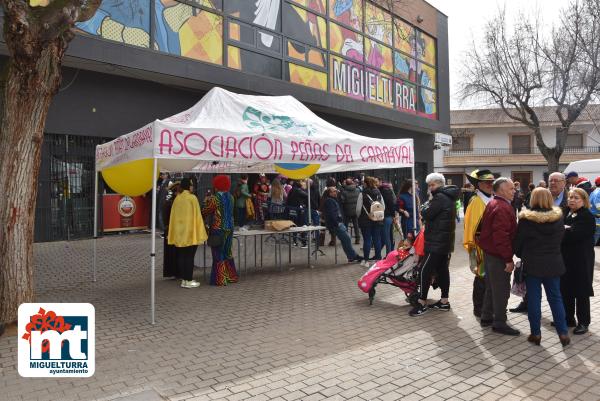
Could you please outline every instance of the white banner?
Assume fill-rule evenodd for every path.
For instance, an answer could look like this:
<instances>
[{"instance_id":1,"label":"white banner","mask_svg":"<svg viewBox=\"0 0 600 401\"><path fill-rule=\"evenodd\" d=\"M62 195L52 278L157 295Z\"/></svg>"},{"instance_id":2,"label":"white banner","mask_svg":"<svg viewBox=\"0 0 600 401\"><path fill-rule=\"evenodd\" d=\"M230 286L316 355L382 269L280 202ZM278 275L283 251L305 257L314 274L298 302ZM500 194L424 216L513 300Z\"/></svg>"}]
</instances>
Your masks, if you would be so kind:
<instances>
[{"instance_id":1,"label":"white banner","mask_svg":"<svg viewBox=\"0 0 600 401\"><path fill-rule=\"evenodd\" d=\"M97 148L97 165L99 169L137 159L158 157L161 170L168 171L245 172L275 172L274 164L287 163L297 168L307 164L320 164L322 172L344 171L412 167L414 163L413 139L377 139L352 133L335 126L320 118L293 97L288 96L278 97L239 95L215 87L203 99L190 109L164 120L158 120L135 132L126 135Z\"/></svg>"}]
</instances>

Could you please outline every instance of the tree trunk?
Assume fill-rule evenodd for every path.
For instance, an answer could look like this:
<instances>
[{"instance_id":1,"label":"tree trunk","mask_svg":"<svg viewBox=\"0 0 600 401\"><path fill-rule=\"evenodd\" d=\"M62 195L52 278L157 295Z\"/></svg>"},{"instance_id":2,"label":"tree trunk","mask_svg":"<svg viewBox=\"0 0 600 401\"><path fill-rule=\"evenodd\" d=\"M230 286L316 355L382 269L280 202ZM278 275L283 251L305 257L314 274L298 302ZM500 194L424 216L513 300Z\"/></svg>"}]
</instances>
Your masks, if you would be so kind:
<instances>
[{"instance_id":1,"label":"tree trunk","mask_svg":"<svg viewBox=\"0 0 600 401\"><path fill-rule=\"evenodd\" d=\"M9 61L2 89L0 136L0 186L3 190L0 203L0 322L11 322L16 320L18 308L21 303L34 301L33 264L33 242L35 207L37 192L37 184L45 121L52 97L57 91L61 76L60 67L66 44L63 40L55 40L42 50L38 58L22 57L12 57ZM8 48L13 50L26 45L15 41L24 39L17 36L5 35Z\"/></svg>"},{"instance_id":2,"label":"tree trunk","mask_svg":"<svg viewBox=\"0 0 600 401\"><path fill-rule=\"evenodd\" d=\"M554 172L560 172L559 167L560 156L558 152L557 152L555 148L551 149L549 149L549 151L543 154L548 164L548 171L550 174Z\"/></svg>"}]
</instances>

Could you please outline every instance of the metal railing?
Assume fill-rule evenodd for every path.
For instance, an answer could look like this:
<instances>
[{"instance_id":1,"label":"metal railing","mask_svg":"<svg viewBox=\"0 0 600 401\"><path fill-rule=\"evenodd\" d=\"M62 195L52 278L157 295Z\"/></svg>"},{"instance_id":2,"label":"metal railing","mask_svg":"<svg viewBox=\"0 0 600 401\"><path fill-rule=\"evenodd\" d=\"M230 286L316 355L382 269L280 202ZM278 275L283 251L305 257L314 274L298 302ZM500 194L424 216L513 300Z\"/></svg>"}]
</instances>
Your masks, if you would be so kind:
<instances>
[{"instance_id":1,"label":"metal railing","mask_svg":"<svg viewBox=\"0 0 600 401\"><path fill-rule=\"evenodd\" d=\"M468 150L444 150L444 156L485 156L508 155L541 155L540 150L536 147L528 147L524 148L475 148ZM565 147L564 154L577 154L600 153L600 146L588 146L584 147Z\"/></svg>"}]
</instances>

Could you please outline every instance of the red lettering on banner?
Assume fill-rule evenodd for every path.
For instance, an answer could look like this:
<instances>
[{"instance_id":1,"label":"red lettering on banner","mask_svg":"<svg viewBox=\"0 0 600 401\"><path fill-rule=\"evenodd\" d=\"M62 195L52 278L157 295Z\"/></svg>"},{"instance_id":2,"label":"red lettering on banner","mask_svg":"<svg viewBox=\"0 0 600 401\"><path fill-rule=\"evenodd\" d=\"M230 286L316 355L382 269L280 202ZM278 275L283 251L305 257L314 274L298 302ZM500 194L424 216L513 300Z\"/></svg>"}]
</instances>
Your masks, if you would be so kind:
<instances>
[{"instance_id":1,"label":"red lettering on banner","mask_svg":"<svg viewBox=\"0 0 600 401\"><path fill-rule=\"evenodd\" d=\"M277 139L274 140L275 144L274 159L279 160L281 160L283 155L283 147L281 141Z\"/></svg>"},{"instance_id":2,"label":"red lettering on banner","mask_svg":"<svg viewBox=\"0 0 600 401\"><path fill-rule=\"evenodd\" d=\"M215 156L216 157L223 157L223 137L221 136L214 136L209 140L208 145L211 154ZM215 153L215 151L213 148L213 143L215 140L219 140L220 138L220 153Z\"/></svg>"},{"instance_id":3,"label":"red lettering on banner","mask_svg":"<svg viewBox=\"0 0 600 401\"><path fill-rule=\"evenodd\" d=\"M171 133L168 129L163 129L161 132L161 136L159 145L160 153L160 154L164 154L163 149L164 148L168 148L168 154L171 154L172 144L171 137ZM167 140L166 142L165 140L165 135Z\"/></svg>"},{"instance_id":4,"label":"red lettering on banner","mask_svg":"<svg viewBox=\"0 0 600 401\"><path fill-rule=\"evenodd\" d=\"M291 141L291 146L292 160L295 160L298 152L298 143L294 141Z\"/></svg>"},{"instance_id":5,"label":"red lettering on banner","mask_svg":"<svg viewBox=\"0 0 600 401\"><path fill-rule=\"evenodd\" d=\"M346 156L346 162L350 163L354 161L352 153L352 149L351 145L347 145L349 144L345 145L344 146L344 152Z\"/></svg>"},{"instance_id":6,"label":"red lettering on banner","mask_svg":"<svg viewBox=\"0 0 600 401\"><path fill-rule=\"evenodd\" d=\"M207 141L200 133L194 132L185 136L184 140L183 145L187 154L194 156L198 156L202 154L206 151L207 145ZM197 137L203 142L203 146L199 151L195 152L191 150L191 146L188 146L188 142L192 137ZM177 132L174 134L177 135Z\"/></svg>"},{"instance_id":7,"label":"red lettering on banner","mask_svg":"<svg viewBox=\"0 0 600 401\"><path fill-rule=\"evenodd\" d=\"M409 147L405 146L403 146L401 147L402 159L402 163L406 163L407 164L411 162Z\"/></svg>"},{"instance_id":8,"label":"red lettering on banner","mask_svg":"<svg viewBox=\"0 0 600 401\"><path fill-rule=\"evenodd\" d=\"M328 160L330 156L328 152L328 150L329 144L325 144L322 146L321 159L323 161L324 161Z\"/></svg>"},{"instance_id":9,"label":"red lettering on banner","mask_svg":"<svg viewBox=\"0 0 600 401\"><path fill-rule=\"evenodd\" d=\"M226 142L225 150L226 152L226 158L230 158L234 158L234 160L237 156L237 141L235 137L229 136L228 135ZM234 156L230 157L230 154L234 154L232 155Z\"/></svg>"},{"instance_id":10,"label":"red lettering on banner","mask_svg":"<svg viewBox=\"0 0 600 401\"><path fill-rule=\"evenodd\" d=\"M273 145L269 139L265 137L261 137L257 139L256 139L253 144L253 150L255 155L261 160L266 160L270 158L271 158L274 148L273 150ZM261 156L259 153L260 148L257 149L258 146L260 141L265 141L270 148L269 154L265 156Z\"/></svg>"},{"instance_id":11,"label":"red lettering on banner","mask_svg":"<svg viewBox=\"0 0 600 401\"><path fill-rule=\"evenodd\" d=\"M344 160L345 155L344 154L344 150L342 146L337 144L336 145L336 160L338 163Z\"/></svg>"},{"instance_id":12,"label":"red lettering on banner","mask_svg":"<svg viewBox=\"0 0 600 401\"><path fill-rule=\"evenodd\" d=\"M184 142L180 141L182 140L178 137L184 134L183 133L182 131L175 131L173 135L175 140L179 146L179 150L171 152L176 155L177 155L181 154L184 150ZM187 136L186 139L187 141Z\"/></svg>"},{"instance_id":13,"label":"red lettering on banner","mask_svg":"<svg viewBox=\"0 0 600 401\"><path fill-rule=\"evenodd\" d=\"M251 137L243 137L239 142L239 152L242 157L246 159L251 159L252 157L252 148ZM245 142L246 142L249 141L248 149L249 153L248 154L244 154L242 150L242 147Z\"/></svg>"}]
</instances>

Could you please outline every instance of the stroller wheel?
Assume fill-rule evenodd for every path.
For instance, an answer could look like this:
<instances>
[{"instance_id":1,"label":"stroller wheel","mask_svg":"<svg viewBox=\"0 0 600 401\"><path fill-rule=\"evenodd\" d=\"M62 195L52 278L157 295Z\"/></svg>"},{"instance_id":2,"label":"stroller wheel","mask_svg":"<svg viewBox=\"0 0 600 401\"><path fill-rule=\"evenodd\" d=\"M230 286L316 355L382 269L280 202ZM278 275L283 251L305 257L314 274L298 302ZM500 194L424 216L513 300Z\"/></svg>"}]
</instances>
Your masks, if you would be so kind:
<instances>
[{"instance_id":1,"label":"stroller wheel","mask_svg":"<svg viewBox=\"0 0 600 401\"><path fill-rule=\"evenodd\" d=\"M372 305L375 295L376 291L374 287L369 291L369 305Z\"/></svg>"}]
</instances>

